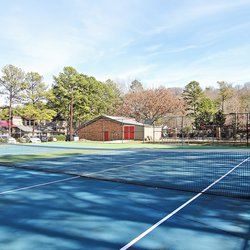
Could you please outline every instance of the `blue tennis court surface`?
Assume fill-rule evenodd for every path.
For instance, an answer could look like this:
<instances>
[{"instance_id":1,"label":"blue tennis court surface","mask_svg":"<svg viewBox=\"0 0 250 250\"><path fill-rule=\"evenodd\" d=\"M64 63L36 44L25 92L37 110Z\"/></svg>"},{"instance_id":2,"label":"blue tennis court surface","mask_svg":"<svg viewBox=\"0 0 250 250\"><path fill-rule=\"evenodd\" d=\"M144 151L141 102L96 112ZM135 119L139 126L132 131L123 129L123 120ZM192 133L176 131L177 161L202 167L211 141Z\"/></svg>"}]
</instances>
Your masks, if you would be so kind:
<instances>
[{"instance_id":1,"label":"blue tennis court surface","mask_svg":"<svg viewBox=\"0 0 250 250\"><path fill-rule=\"evenodd\" d=\"M4 167L0 167L1 174L0 217L1 224L0 229L0 249L25 250L36 249L120 249L150 227L194 196L194 193L147 187L143 187L112 182L71 177L64 175L42 173L19 169L11 169ZM130 249L164 249L169 250L210 249L245 250L250 249L250 202L246 199L234 199L211 195L202 195L133 245Z\"/></svg>"},{"instance_id":2,"label":"blue tennis court surface","mask_svg":"<svg viewBox=\"0 0 250 250\"><path fill-rule=\"evenodd\" d=\"M1 184L0 189L0 249L23 250L40 249L45 250L70 249L76 250L85 249L117 249L124 250L131 249L153 250L250 250L250 153L246 151L201 151L189 150L183 151L134 149L114 150L109 149L53 147L29 145L1 146L0 159Z\"/></svg>"}]
</instances>

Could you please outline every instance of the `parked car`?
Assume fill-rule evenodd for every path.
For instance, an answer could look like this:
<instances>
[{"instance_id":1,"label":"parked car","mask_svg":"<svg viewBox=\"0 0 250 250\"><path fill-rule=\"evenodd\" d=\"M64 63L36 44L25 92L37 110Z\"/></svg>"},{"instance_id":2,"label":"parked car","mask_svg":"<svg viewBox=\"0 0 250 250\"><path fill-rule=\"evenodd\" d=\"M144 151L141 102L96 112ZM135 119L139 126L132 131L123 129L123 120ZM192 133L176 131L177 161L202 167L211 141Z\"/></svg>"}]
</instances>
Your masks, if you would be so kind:
<instances>
[{"instance_id":1,"label":"parked car","mask_svg":"<svg viewBox=\"0 0 250 250\"><path fill-rule=\"evenodd\" d=\"M22 136L20 141L24 143L41 143L41 141L38 137L34 136L31 136L25 135L23 136Z\"/></svg>"},{"instance_id":2,"label":"parked car","mask_svg":"<svg viewBox=\"0 0 250 250\"><path fill-rule=\"evenodd\" d=\"M41 142L48 142L48 136L46 134L42 134L41 136L40 134L40 138Z\"/></svg>"},{"instance_id":3,"label":"parked car","mask_svg":"<svg viewBox=\"0 0 250 250\"><path fill-rule=\"evenodd\" d=\"M0 135L0 142L2 142L14 144L16 143L16 139L10 136L6 135Z\"/></svg>"}]
</instances>

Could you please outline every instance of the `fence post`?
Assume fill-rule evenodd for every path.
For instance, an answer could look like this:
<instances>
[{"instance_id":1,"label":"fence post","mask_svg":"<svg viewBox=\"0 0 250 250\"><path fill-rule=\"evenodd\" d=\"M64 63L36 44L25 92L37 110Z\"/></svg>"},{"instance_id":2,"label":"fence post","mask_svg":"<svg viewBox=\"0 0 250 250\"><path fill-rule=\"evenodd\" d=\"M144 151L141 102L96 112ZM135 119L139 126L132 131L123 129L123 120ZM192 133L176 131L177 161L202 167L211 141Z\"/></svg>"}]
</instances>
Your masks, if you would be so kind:
<instances>
[{"instance_id":1,"label":"fence post","mask_svg":"<svg viewBox=\"0 0 250 250\"><path fill-rule=\"evenodd\" d=\"M143 124L143 143L145 143L145 124Z\"/></svg>"},{"instance_id":2,"label":"fence post","mask_svg":"<svg viewBox=\"0 0 250 250\"><path fill-rule=\"evenodd\" d=\"M249 145L249 113L247 113L247 122L246 120L247 125L246 123L247 135L246 134L247 137L247 148Z\"/></svg>"},{"instance_id":3,"label":"fence post","mask_svg":"<svg viewBox=\"0 0 250 250\"><path fill-rule=\"evenodd\" d=\"M237 130L238 124L238 116L236 112L235 115L235 146L237 142L237 133L238 131L237 132L238 128Z\"/></svg>"},{"instance_id":4,"label":"fence post","mask_svg":"<svg viewBox=\"0 0 250 250\"><path fill-rule=\"evenodd\" d=\"M155 126L153 122L153 142L155 142Z\"/></svg>"},{"instance_id":5,"label":"fence post","mask_svg":"<svg viewBox=\"0 0 250 250\"><path fill-rule=\"evenodd\" d=\"M122 121L122 143L124 143L124 127L123 118Z\"/></svg>"},{"instance_id":6,"label":"fence post","mask_svg":"<svg viewBox=\"0 0 250 250\"><path fill-rule=\"evenodd\" d=\"M183 129L184 125L184 118L185 117L181 116L182 120L181 118L181 131L182 143L182 147L184 144L184 133Z\"/></svg>"}]
</instances>

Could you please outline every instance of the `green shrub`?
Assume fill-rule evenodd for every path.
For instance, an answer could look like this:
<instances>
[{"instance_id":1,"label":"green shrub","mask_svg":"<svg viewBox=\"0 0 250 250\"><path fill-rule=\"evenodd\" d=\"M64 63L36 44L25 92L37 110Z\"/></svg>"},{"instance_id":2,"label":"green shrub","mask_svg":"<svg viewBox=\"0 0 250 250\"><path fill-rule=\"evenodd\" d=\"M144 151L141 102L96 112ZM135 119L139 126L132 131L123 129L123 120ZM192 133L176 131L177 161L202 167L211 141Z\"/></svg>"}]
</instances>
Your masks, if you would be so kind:
<instances>
[{"instance_id":1,"label":"green shrub","mask_svg":"<svg viewBox=\"0 0 250 250\"><path fill-rule=\"evenodd\" d=\"M66 140L66 136L64 135L54 135L49 137L49 141L52 141L54 137L57 141L65 141Z\"/></svg>"}]
</instances>

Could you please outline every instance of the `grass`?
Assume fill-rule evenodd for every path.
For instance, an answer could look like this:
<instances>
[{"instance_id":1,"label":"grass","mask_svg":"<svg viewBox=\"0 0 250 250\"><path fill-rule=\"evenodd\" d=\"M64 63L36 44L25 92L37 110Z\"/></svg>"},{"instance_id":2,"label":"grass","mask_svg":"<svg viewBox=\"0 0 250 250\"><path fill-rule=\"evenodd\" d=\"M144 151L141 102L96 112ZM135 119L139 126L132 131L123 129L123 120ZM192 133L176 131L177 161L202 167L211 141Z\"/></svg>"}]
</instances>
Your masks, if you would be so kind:
<instances>
[{"instance_id":1,"label":"grass","mask_svg":"<svg viewBox=\"0 0 250 250\"><path fill-rule=\"evenodd\" d=\"M18 163L22 163L30 161L36 161L49 159L67 157L73 157L79 155L88 155L93 154L97 152L99 152L99 150L90 150L92 149L87 150L75 149L71 149L70 152L67 149L59 150L55 152L39 152L33 153L31 154L27 152L27 154L11 155L5 155L1 156L0 163L0 164L9 163L13 163L11 164Z\"/></svg>"},{"instance_id":2,"label":"grass","mask_svg":"<svg viewBox=\"0 0 250 250\"><path fill-rule=\"evenodd\" d=\"M124 143L112 142L105 143L103 142L80 142L82 141L75 142L71 142L60 141L56 142L49 142L40 144L36 144L37 147L41 146L60 147L67 147L53 151L43 152L35 152L31 154L27 149L27 154L5 155L1 156L0 163L12 163L43 160L62 157L73 157L79 155L88 155L100 152L99 149L160 149L183 149L206 150L216 150L220 149L231 150L235 150L240 149L249 150L249 147L244 147L209 145L193 145L195 144L187 145L178 145L159 143L146 143L135 141L124 141ZM82 147L87 149L77 149L77 147ZM0 144L0 146L6 146L6 144ZM32 144L27 144L25 145L32 146ZM72 147L72 149L66 149L68 148ZM99 150L95 150L96 147Z\"/></svg>"}]
</instances>

